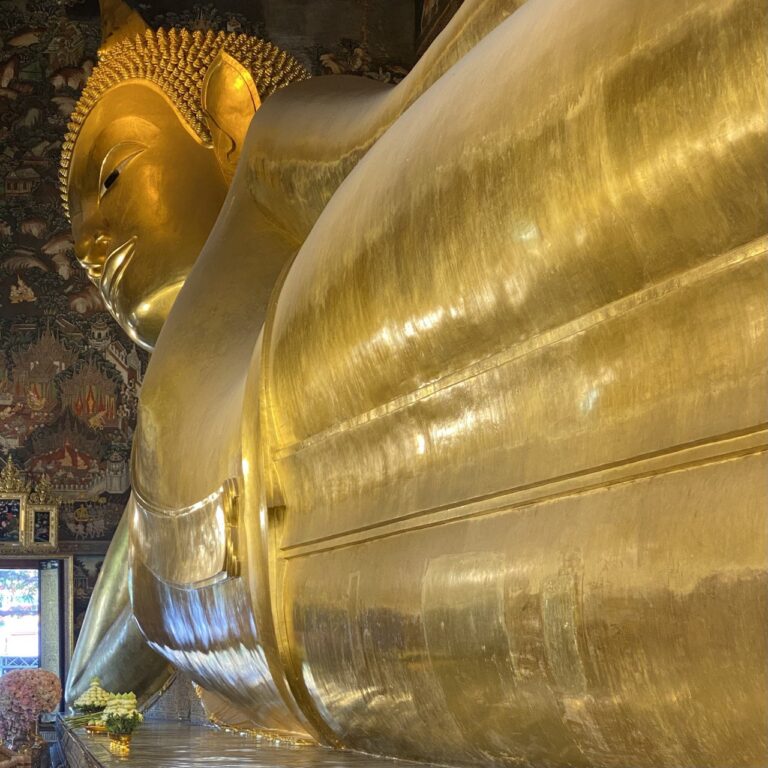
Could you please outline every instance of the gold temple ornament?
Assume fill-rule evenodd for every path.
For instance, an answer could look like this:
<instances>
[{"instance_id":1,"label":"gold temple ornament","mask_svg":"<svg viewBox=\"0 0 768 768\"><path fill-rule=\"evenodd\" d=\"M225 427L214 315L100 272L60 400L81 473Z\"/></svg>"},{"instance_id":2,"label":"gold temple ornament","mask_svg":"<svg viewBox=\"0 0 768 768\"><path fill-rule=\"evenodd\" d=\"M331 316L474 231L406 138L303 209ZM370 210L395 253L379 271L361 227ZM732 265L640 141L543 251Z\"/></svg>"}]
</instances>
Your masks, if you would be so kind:
<instances>
[{"instance_id":1,"label":"gold temple ornament","mask_svg":"<svg viewBox=\"0 0 768 768\"><path fill-rule=\"evenodd\" d=\"M10 455L0 473L0 548L9 547L8 552L15 552L34 553L55 550L58 545L59 498L55 495L50 479L44 473L31 491L31 484Z\"/></svg>"},{"instance_id":2,"label":"gold temple ornament","mask_svg":"<svg viewBox=\"0 0 768 768\"><path fill-rule=\"evenodd\" d=\"M28 501L26 508L27 523L26 544L32 550L40 550L44 549L55 550L58 544L58 504L38 504Z\"/></svg>"},{"instance_id":3,"label":"gold temple ornament","mask_svg":"<svg viewBox=\"0 0 768 768\"><path fill-rule=\"evenodd\" d=\"M113 754L122 757L126 757L130 755L131 751L132 734L130 733L121 734L113 733L109 733L109 751Z\"/></svg>"},{"instance_id":4,"label":"gold temple ornament","mask_svg":"<svg viewBox=\"0 0 768 768\"><path fill-rule=\"evenodd\" d=\"M51 481L47 474L43 474L35 485L33 490L29 495L27 505L27 526L26 541L31 550L56 549L58 545L59 498L55 493Z\"/></svg>"},{"instance_id":5,"label":"gold temple ornament","mask_svg":"<svg viewBox=\"0 0 768 768\"><path fill-rule=\"evenodd\" d=\"M0 492L0 547L19 548L26 548L30 540L27 528L27 493L12 493Z\"/></svg>"},{"instance_id":6,"label":"gold temple ornament","mask_svg":"<svg viewBox=\"0 0 768 768\"><path fill-rule=\"evenodd\" d=\"M30 489L30 485L24 474L15 464L11 455L9 455L0 473L0 492L7 493L21 493L28 494Z\"/></svg>"},{"instance_id":7,"label":"gold temple ornament","mask_svg":"<svg viewBox=\"0 0 768 768\"><path fill-rule=\"evenodd\" d=\"M13 458L9 455L3 468L0 472L0 547L8 547L12 552L19 548L26 548L30 541L27 519L27 506L29 486L25 477L13 462Z\"/></svg>"}]
</instances>

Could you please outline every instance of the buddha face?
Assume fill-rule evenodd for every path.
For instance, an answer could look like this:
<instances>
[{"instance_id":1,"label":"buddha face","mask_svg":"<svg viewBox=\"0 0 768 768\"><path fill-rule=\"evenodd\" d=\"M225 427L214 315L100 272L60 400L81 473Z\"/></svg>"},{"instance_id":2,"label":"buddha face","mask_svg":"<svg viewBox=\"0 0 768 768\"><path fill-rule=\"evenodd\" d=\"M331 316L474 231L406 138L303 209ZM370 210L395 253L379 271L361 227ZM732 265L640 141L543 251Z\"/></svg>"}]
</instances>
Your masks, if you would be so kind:
<instances>
[{"instance_id":1,"label":"buddha face","mask_svg":"<svg viewBox=\"0 0 768 768\"><path fill-rule=\"evenodd\" d=\"M176 112L168 99L147 82L126 82L107 91L86 118L74 148L68 186L70 213L77 257L99 289L108 308L129 336L146 349L153 349L160 330L217 217L228 187L213 151L201 143Z\"/></svg>"}]
</instances>

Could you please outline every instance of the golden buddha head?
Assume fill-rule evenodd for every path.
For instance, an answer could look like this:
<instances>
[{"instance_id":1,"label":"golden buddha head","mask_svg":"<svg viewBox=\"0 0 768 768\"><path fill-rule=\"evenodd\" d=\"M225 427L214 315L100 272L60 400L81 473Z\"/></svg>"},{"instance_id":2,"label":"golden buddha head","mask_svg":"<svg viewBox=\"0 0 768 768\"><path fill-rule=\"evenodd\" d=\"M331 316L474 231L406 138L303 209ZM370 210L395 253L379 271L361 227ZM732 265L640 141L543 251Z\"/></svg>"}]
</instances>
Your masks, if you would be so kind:
<instances>
[{"instance_id":1,"label":"golden buddha head","mask_svg":"<svg viewBox=\"0 0 768 768\"><path fill-rule=\"evenodd\" d=\"M306 70L292 57L267 42L244 35L182 30L150 30L130 11L123 36L103 23L105 41L96 66L72 115L62 152L60 175L64 203L71 220L77 258L99 289L110 312L136 343L151 350L176 297L212 229L229 186L249 122L263 99L286 84L308 77Z\"/></svg>"}]
</instances>

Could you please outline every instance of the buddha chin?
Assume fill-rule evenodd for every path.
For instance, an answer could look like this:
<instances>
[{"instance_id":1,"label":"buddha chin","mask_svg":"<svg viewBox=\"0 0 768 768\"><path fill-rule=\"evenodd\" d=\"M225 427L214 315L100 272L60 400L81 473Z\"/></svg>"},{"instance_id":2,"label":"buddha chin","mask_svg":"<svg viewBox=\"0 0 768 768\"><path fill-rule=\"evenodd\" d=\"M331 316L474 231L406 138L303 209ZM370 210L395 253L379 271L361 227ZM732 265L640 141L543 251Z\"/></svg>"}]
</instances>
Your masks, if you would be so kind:
<instances>
[{"instance_id":1,"label":"buddha chin","mask_svg":"<svg viewBox=\"0 0 768 768\"><path fill-rule=\"evenodd\" d=\"M142 246L147 240L140 234L135 234L107 254L100 277L95 278L105 304L113 316L134 342L151 351L196 258L200 244L186 242L187 252L174 273L156 275L148 272L144 266L145 261L152 263L154 254L145 254ZM78 250L82 261L89 256ZM82 238L78 238L78 244L82 250Z\"/></svg>"},{"instance_id":2,"label":"buddha chin","mask_svg":"<svg viewBox=\"0 0 768 768\"><path fill-rule=\"evenodd\" d=\"M144 348L149 350L153 349L155 343L176 299L184 284L187 275L182 275L179 279L163 286L137 303L123 303L121 294L116 293L114 306L109 304L110 311L130 337L138 344Z\"/></svg>"}]
</instances>

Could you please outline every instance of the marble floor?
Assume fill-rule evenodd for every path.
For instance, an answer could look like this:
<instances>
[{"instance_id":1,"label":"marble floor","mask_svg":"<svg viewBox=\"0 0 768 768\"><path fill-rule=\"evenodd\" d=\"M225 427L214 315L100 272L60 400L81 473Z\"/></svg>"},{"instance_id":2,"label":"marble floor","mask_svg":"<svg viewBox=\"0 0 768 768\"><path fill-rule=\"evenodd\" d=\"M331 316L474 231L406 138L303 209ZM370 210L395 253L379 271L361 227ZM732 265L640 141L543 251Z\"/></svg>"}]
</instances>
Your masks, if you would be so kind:
<instances>
[{"instance_id":1,"label":"marble floor","mask_svg":"<svg viewBox=\"0 0 768 768\"><path fill-rule=\"evenodd\" d=\"M424 764L399 761L315 747L273 743L247 736L240 736L209 727L175 722L148 721L135 732L132 742L131 753L128 757L118 757L109 752L107 736L93 736L80 729L70 729L61 723L58 730L59 741L69 768L179 768L424 768Z\"/></svg>"}]
</instances>

